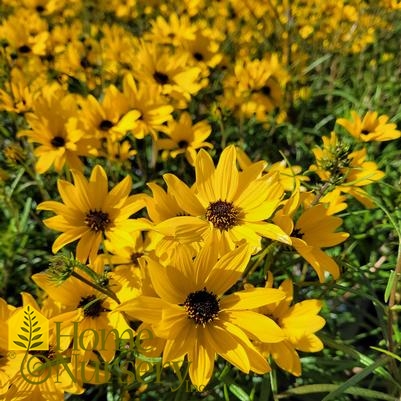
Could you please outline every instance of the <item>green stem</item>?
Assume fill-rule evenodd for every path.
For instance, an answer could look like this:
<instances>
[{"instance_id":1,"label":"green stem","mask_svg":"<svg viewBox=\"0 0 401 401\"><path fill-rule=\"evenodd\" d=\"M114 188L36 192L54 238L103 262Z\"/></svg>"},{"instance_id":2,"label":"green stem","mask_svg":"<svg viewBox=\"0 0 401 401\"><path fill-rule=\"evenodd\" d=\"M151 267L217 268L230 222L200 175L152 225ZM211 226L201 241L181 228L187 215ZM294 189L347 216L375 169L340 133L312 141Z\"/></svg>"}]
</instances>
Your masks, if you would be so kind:
<instances>
[{"instance_id":1,"label":"green stem","mask_svg":"<svg viewBox=\"0 0 401 401\"><path fill-rule=\"evenodd\" d=\"M71 275L72 276L78 279L84 283L102 293L111 298L119 304L121 304L120 300L117 297L113 292L107 289L102 287L97 284L92 282L74 271L73 271Z\"/></svg>"}]
</instances>

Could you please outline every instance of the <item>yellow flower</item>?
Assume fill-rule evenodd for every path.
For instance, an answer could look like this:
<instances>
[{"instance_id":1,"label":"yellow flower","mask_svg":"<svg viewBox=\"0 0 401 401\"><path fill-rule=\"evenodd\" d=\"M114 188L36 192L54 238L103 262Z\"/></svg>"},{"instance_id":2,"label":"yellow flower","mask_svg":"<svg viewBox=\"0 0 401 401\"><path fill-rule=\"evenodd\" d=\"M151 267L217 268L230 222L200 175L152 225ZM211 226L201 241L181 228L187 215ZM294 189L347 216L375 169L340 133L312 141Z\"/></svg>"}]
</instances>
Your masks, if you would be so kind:
<instances>
[{"instance_id":1,"label":"yellow flower","mask_svg":"<svg viewBox=\"0 0 401 401\"><path fill-rule=\"evenodd\" d=\"M257 349L261 351L265 356L271 355L274 360L280 368L296 376L301 376L301 362L297 351L308 352L317 352L323 350L323 343L314 333L321 329L325 324L325 320L321 317L317 315L322 307L322 302L318 300L314 299L302 301L291 305L293 298L293 285L291 280L287 279L281 283L279 289L285 292L286 298L274 304L270 304L259 308L258 312L262 313L275 321L287 336L284 341L272 344L268 344L256 343ZM266 288L271 288L273 279L271 274L269 274L269 279L266 283Z\"/></svg>"},{"instance_id":2,"label":"yellow flower","mask_svg":"<svg viewBox=\"0 0 401 401\"><path fill-rule=\"evenodd\" d=\"M89 181L79 171L72 171L75 184L62 180L58 180L58 187L63 203L52 201L45 201L38 205L38 210L51 210L58 215L44 220L46 226L62 233L55 241L52 247L54 253L69 243L79 240L76 251L77 259L84 262L89 258L94 259L97 253L102 240L106 238L113 242L122 244L131 242L130 232L144 228L143 220L135 220L128 218L145 206L139 196L129 196L132 184L130 176L126 177L108 193L108 178L103 168L98 164L92 171Z\"/></svg>"},{"instance_id":3,"label":"yellow flower","mask_svg":"<svg viewBox=\"0 0 401 401\"><path fill-rule=\"evenodd\" d=\"M45 55L46 47L46 43L49 35L47 22L36 13L32 13L30 10L20 6L15 12L6 19L4 19L2 25L0 25L0 39L6 39L8 44L6 51L9 57L14 60L20 58ZM23 25L20 21L24 21Z\"/></svg>"},{"instance_id":4,"label":"yellow flower","mask_svg":"<svg viewBox=\"0 0 401 401\"><path fill-rule=\"evenodd\" d=\"M196 150L204 147L212 148L214 146L208 142L204 142L211 133L211 128L207 121L203 120L193 124L190 114L186 112L181 114L179 121L172 120L168 122L166 133L170 138L162 138L157 140L156 144L159 149L165 150L162 155L163 159L167 159L168 153L172 158L176 158L179 154L185 154L187 161L192 165L194 165L197 153Z\"/></svg>"},{"instance_id":5,"label":"yellow flower","mask_svg":"<svg viewBox=\"0 0 401 401\"><path fill-rule=\"evenodd\" d=\"M132 135L138 139L142 139L147 135L151 134L153 139L157 139L157 131L165 132L165 127L164 123L172 119L173 106L167 104L167 100L162 96L160 87L155 84L148 84L137 85L131 74L126 74L123 80L123 92L128 104L130 111L122 117L121 124L134 124L131 128ZM138 117L133 116L133 113L138 113Z\"/></svg>"},{"instance_id":6,"label":"yellow flower","mask_svg":"<svg viewBox=\"0 0 401 401\"><path fill-rule=\"evenodd\" d=\"M10 82L4 87L8 90L0 89L0 110L4 110L9 112L24 113L30 110L32 106L33 98L32 92L28 85L24 75L21 69L17 68L12 68L10 75Z\"/></svg>"},{"instance_id":7,"label":"yellow flower","mask_svg":"<svg viewBox=\"0 0 401 401\"><path fill-rule=\"evenodd\" d=\"M234 66L234 71L223 80L224 96L221 100L224 105L235 110L239 115L247 117L256 116L257 120L265 123L267 119L267 114L282 106L283 96L284 94L283 89L289 78L287 73L279 61L277 54L274 54L261 60L252 60L244 58L236 62Z\"/></svg>"},{"instance_id":8,"label":"yellow flower","mask_svg":"<svg viewBox=\"0 0 401 401\"><path fill-rule=\"evenodd\" d=\"M97 137L112 141L121 140L129 130L133 128L135 121L141 114L137 111L130 111L130 120L127 119L122 122L122 117L127 114L130 110L128 102L126 98L115 86L111 85L106 88L102 101L100 103L94 96L89 95L82 104L82 113L81 117L85 125L86 131Z\"/></svg>"},{"instance_id":9,"label":"yellow flower","mask_svg":"<svg viewBox=\"0 0 401 401\"><path fill-rule=\"evenodd\" d=\"M354 137L364 142L375 141L386 141L396 139L401 136L401 131L397 130L396 123L388 123L389 117L385 115L378 116L377 112L368 111L362 119L360 117L355 111L351 111L352 120L341 118L337 119L336 123L342 126Z\"/></svg>"},{"instance_id":10,"label":"yellow flower","mask_svg":"<svg viewBox=\"0 0 401 401\"><path fill-rule=\"evenodd\" d=\"M145 195L144 198L148 214L152 222L157 225L171 218L178 216L183 216L187 214L178 204L174 197L168 189L167 193L162 187L152 182L147 184L152 192L152 197ZM167 227L163 230L163 234L156 231L150 231L148 234L151 242L155 248L155 252L158 258L163 261L168 260L176 253L185 248L194 256L199 252L199 246L196 242L188 241L181 242L176 240L173 229L169 233Z\"/></svg>"},{"instance_id":11,"label":"yellow flower","mask_svg":"<svg viewBox=\"0 0 401 401\"><path fill-rule=\"evenodd\" d=\"M171 234L171 230L175 228L177 239L185 239L189 242L200 240L211 241L222 254L235 247L235 244L244 239L255 249L260 247L261 236L290 244L290 239L278 226L264 221L272 215L278 206L284 191L279 181L277 173L260 176L266 164L257 163L239 173L236 164L236 151L234 146L228 146L222 153L216 168L211 157L203 148L198 154L195 165L196 183L192 189L172 174L165 174L163 177L176 201L188 216L182 216L169 219L156 226L158 230Z\"/></svg>"},{"instance_id":12,"label":"yellow flower","mask_svg":"<svg viewBox=\"0 0 401 401\"><path fill-rule=\"evenodd\" d=\"M114 336L108 336L101 342L105 344L98 343L98 336L102 329L108 333L115 328L121 336L126 330L131 331L122 313L111 313L117 306L117 301L105 295L105 294L75 277L70 277L60 284L50 280L46 272L33 274L32 279L48 296L54 302L63 306L63 311L51 317L50 322L54 327L57 321L60 335L57 341L57 346L64 351L73 348L83 361L87 362L93 350L97 350L105 361L111 361L118 347ZM90 266L99 276L104 274L103 260L99 258ZM108 281L109 277L105 275L105 279L108 284L100 286L114 291L114 286L112 280ZM79 274L89 282L93 280L84 273ZM82 346L72 343L79 338ZM131 300L136 292L132 291Z\"/></svg>"},{"instance_id":13,"label":"yellow flower","mask_svg":"<svg viewBox=\"0 0 401 401\"><path fill-rule=\"evenodd\" d=\"M173 45L173 46L177 47L185 40L193 40L195 37L193 23L186 14L179 15L175 12L170 12L168 19L160 15L155 18L151 23L151 27L150 31L144 33L144 39L150 42L155 42L161 44Z\"/></svg>"},{"instance_id":14,"label":"yellow flower","mask_svg":"<svg viewBox=\"0 0 401 401\"><path fill-rule=\"evenodd\" d=\"M133 69L133 74L141 83L146 84L157 85L160 89L162 94L172 101L175 107L181 109L185 109L192 96L200 90L202 86L199 81L200 77L201 69L197 67L192 67L188 65L188 55L185 53L172 54L156 44L143 43L137 52L134 53L134 57L132 61Z\"/></svg>"},{"instance_id":15,"label":"yellow flower","mask_svg":"<svg viewBox=\"0 0 401 401\"><path fill-rule=\"evenodd\" d=\"M189 255L182 254L181 258L176 260L174 264L166 267L153 260L148 260L148 268L154 289L159 297L141 296L120 306L115 310L125 311L128 315L150 324L156 335L167 340L163 354L163 362L182 360L186 355L190 363L189 374L193 383L198 386L205 386L212 376L216 354L221 356L242 371L247 373L251 370L257 373L264 373L271 370L265 359L256 350L248 337L264 342L275 343L284 340L283 332L272 320L251 310L283 299L283 293L279 290L259 288L234 292L228 295L224 295L239 279L250 258L248 245L244 244L227 254L217 261L211 248L204 247L195 260Z\"/></svg>"},{"instance_id":16,"label":"yellow flower","mask_svg":"<svg viewBox=\"0 0 401 401\"><path fill-rule=\"evenodd\" d=\"M299 254L311 265L318 275L319 281L323 283L325 280L325 271L331 273L334 279L338 279L340 275L340 270L338 264L321 249L331 247L343 242L348 238L349 234L344 232L336 232L336 230L342 223L342 219L338 217L329 215L327 208L322 204L318 204L305 209L294 224L293 217L300 205L301 196L297 190L291 198L287 200L284 207L277 212L274 218L274 222L278 225L291 237L292 245Z\"/></svg>"},{"instance_id":17,"label":"yellow flower","mask_svg":"<svg viewBox=\"0 0 401 401\"><path fill-rule=\"evenodd\" d=\"M41 174L47 171L53 165L56 171L60 172L64 165L68 167L80 170L83 166L79 156L97 155L98 141L93 137L88 137L85 132L78 117L78 108L74 97L66 93L62 88L57 85L53 85L44 88L41 95L36 97L33 103L33 112L25 114L27 121L32 129L20 131L17 136L26 136L30 142L38 143L41 145L35 148L34 153L38 159L35 166L37 172Z\"/></svg>"}]
</instances>

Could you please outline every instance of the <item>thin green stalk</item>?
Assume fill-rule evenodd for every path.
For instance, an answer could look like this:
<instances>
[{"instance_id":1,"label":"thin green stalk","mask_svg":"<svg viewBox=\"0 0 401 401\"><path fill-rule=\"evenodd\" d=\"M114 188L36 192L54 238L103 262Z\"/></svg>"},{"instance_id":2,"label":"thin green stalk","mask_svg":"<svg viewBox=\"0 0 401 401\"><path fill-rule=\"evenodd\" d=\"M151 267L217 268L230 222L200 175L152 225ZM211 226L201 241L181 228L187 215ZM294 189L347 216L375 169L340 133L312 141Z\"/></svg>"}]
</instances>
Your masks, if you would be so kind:
<instances>
[{"instance_id":1,"label":"thin green stalk","mask_svg":"<svg viewBox=\"0 0 401 401\"><path fill-rule=\"evenodd\" d=\"M70 275L78 279L84 283L102 293L111 298L119 304L121 304L120 300L117 297L113 292L107 289L102 287L95 283L94 283L82 276L78 273L74 271Z\"/></svg>"}]
</instances>

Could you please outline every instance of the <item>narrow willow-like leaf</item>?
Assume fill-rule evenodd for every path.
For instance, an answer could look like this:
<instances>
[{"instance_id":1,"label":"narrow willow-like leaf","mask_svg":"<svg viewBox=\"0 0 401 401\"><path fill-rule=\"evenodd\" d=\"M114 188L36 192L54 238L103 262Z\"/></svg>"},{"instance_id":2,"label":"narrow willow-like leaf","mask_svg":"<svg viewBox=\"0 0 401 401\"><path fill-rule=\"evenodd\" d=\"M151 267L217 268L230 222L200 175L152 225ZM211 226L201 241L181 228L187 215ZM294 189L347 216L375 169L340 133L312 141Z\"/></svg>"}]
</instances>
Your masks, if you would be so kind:
<instances>
[{"instance_id":1,"label":"narrow willow-like leaf","mask_svg":"<svg viewBox=\"0 0 401 401\"><path fill-rule=\"evenodd\" d=\"M347 355L348 355L355 359L365 366L369 366L374 363L374 360L365 355L361 353L355 349L349 346L335 341L327 336L323 335L318 335L321 339L328 347L342 351ZM392 376L386 369L382 367L378 367L375 371L376 374L391 381L393 380Z\"/></svg>"},{"instance_id":2,"label":"narrow willow-like leaf","mask_svg":"<svg viewBox=\"0 0 401 401\"><path fill-rule=\"evenodd\" d=\"M290 397L293 395L300 395L320 393L331 392L335 391L339 386L335 384L317 384L313 385L307 385L288 390L284 393L278 395L278 399ZM372 390L359 387L349 387L344 393L363 397L363 399L373 398L374 399L389 401L396 401L395 397L384 393Z\"/></svg>"},{"instance_id":3,"label":"narrow willow-like leaf","mask_svg":"<svg viewBox=\"0 0 401 401\"><path fill-rule=\"evenodd\" d=\"M385 349L380 348L372 346L370 348L374 349L375 350L383 353L401 362L401 357Z\"/></svg>"},{"instance_id":4,"label":"narrow willow-like leaf","mask_svg":"<svg viewBox=\"0 0 401 401\"><path fill-rule=\"evenodd\" d=\"M387 303L390 297L391 291L393 287L396 275L394 270L392 270L389 277L385 291L384 298L385 302Z\"/></svg>"},{"instance_id":5,"label":"narrow willow-like leaf","mask_svg":"<svg viewBox=\"0 0 401 401\"><path fill-rule=\"evenodd\" d=\"M232 394L240 400L243 401L249 401L251 400L249 396L242 388L237 385L233 384L231 384L230 386L229 384L229 389Z\"/></svg>"},{"instance_id":6,"label":"narrow willow-like leaf","mask_svg":"<svg viewBox=\"0 0 401 401\"><path fill-rule=\"evenodd\" d=\"M380 366L389 362L389 358L385 357L378 360L358 373L356 374L341 385L335 390L322 399L322 401L337 400L340 395L344 394L347 390L353 386L358 383L373 372ZM395 398L392 399L395 400Z\"/></svg>"}]
</instances>

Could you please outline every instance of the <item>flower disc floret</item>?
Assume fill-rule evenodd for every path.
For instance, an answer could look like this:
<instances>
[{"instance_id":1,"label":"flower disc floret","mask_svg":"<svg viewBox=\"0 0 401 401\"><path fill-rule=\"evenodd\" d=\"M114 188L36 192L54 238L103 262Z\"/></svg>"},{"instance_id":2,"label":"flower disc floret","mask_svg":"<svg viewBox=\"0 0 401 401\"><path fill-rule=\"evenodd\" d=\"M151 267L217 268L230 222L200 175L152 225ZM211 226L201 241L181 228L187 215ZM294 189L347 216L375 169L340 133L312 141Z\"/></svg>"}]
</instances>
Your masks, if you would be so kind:
<instances>
[{"instance_id":1,"label":"flower disc floret","mask_svg":"<svg viewBox=\"0 0 401 401\"><path fill-rule=\"evenodd\" d=\"M205 213L206 219L212 223L214 227L223 231L227 231L237 225L240 212L241 211L232 204L234 203L219 200L215 202L211 202L207 208Z\"/></svg>"},{"instance_id":2,"label":"flower disc floret","mask_svg":"<svg viewBox=\"0 0 401 401\"><path fill-rule=\"evenodd\" d=\"M208 323L213 321L218 315L220 308L219 301L216 296L213 292L209 291L205 287L204 289L190 293L184 302L184 306L188 316L188 318L194 320L197 325L202 325L204 326Z\"/></svg>"},{"instance_id":3,"label":"flower disc floret","mask_svg":"<svg viewBox=\"0 0 401 401\"><path fill-rule=\"evenodd\" d=\"M85 220L85 224L89 227L91 231L98 232L100 231L104 233L110 223L110 221L108 213L106 213L100 210L90 210L86 215Z\"/></svg>"}]
</instances>

